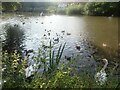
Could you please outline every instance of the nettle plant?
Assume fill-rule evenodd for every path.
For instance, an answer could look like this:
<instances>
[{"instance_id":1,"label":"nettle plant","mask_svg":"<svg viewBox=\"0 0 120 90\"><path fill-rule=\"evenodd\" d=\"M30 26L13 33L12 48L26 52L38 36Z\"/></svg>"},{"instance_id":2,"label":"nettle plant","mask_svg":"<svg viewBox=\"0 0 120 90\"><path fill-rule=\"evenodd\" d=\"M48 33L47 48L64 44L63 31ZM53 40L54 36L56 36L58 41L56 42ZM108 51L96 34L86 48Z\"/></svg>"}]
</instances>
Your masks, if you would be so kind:
<instances>
[{"instance_id":1,"label":"nettle plant","mask_svg":"<svg viewBox=\"0 0 120 90\"><path fill-rule=\"evenodd\" d=\"M27 63L26 64L27 61L23 59L22 60L20 54L17 53L17 50L13 51L15 52L9 54L9 53L6 52L8 51L3 51L2 54L2 86L5 87L9 88L16 87L23 87L25 84L25 67Z\"/></svg>"}]
</instances>

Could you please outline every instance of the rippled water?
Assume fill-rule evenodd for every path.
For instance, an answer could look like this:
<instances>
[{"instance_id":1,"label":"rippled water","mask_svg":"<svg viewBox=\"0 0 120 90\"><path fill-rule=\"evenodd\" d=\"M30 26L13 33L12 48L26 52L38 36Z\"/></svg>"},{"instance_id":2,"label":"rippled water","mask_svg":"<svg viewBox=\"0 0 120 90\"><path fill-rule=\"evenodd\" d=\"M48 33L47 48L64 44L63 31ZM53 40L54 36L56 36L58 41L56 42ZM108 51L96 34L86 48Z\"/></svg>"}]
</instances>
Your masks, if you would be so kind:
<instances>
[{"instance_id":1,"label":"rippled water","mask_svg":"<svg viewBox=\"0 0 120 90\"><path fill-rule=\"evenodd\" d=\"M63 57L65 56L69 57L73 56L82 55L86 63L79 61L79 65L84 63L85 64L88 66L89 60L88 62L89 59L93 65L95 61L94 60L91 56L92 56L92 54L96 52L93 48L95 46L99 47L102 50L108 53L112 54L116 53L116 52L118 48L118 18L112 17L107 17L87 16L68 16L56 15L46 16L40 17L40 16L20 15L8 15L6 18L3 14L3 18L0 23L0 34L2 39L2 43L3 49L7 49L7 50L11 51L11 49L19 49L20 51L29 50L33 49L33 50L37 51L38 47L40 47L42 41L44 40L45 45L47 45L49 44L48 40L50 39L54 41L55 45L54 49L57 50L60 44L66 42L66 46L65 48ZM8 27L10 27L10 30L8 30ZM59 37L59 41L58 39ZM79 48L80 46L80 50Z\"/></svg>"}]
</instances>

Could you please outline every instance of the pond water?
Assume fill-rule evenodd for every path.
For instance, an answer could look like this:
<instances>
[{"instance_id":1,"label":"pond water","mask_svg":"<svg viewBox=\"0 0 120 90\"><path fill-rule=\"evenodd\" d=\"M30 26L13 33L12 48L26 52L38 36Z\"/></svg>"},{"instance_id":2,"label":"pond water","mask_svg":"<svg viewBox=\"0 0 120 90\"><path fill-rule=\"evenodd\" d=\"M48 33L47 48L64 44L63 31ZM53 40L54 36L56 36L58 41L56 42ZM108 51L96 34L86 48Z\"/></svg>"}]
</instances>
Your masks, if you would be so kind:
<instances>
[{"instance_id":1,"label":"pond water","mask_svg":"<svg viewBox=\"0 0 120 90\"><path fill-rule=\"evenodd\" d=\"M58 15L44 16L34 15L34 16L26 14L22 15L11 14L6 16L4 14L3 17L0 21L0 34L2 42L3 49L6 49L10 51L13 49L19 49L20 51L29 50L33 49L33 50L37 51L41 44L41 41L44 41L44 45L48 46L49 42L49 38L50 39L54 42L54 49L57 50L62 42L63 45L66 41L65 51L64 49L63 59L66 55L66 57L70 57L79 55L83 56L85 63L81 60L82 61L76 62L80 65L84 64L88 66L88 62L89 63L95 64L95 60L91 57L96 51L95 47L94 46L98 47L102 51L106 52L107 54L112 55L116 54L116 53L118 49L118 18L116 17L109 17L89 16L72 16ZM12 28L11 29L7 31L8 27ZM87 60L90 59L89 61Z\"/></svg>"}]
</instances>

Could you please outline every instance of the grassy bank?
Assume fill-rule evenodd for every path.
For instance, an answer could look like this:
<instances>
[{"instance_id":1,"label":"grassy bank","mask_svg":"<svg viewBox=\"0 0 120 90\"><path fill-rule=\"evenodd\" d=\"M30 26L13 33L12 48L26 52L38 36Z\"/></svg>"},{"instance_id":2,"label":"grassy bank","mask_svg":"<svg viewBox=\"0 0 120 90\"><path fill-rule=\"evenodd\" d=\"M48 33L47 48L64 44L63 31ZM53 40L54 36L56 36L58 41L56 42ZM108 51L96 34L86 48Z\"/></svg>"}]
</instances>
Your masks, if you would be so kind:
<instances>
[{"instance_id":1,"label":"grassy bank","mask_svg":"<svg viewBox=\"0 0 120 90\"><path fill-rule=\"evenodd\" d=\"M94 76L90 76L89 74L83 73L79 74L73 73L73 68L68 65L69 64L74 63L74 60L73 60L67 64L61 64L60 62L61 58L60 58L64 50L65 44L62 47L62 44L59 48L58 53L55 57L54 52L53 50L52 52L52 46L50 42L50 47L47 47L49 53L46 53L41 50L47 48L45 47L39 48L37 53L34 52L35 51L29 52L34 54L32 58L36 64L37 65L33 65L35 71L33 71L31 76L30 77L26 77L26 74L25 69L30 66L28 64L29 57L29 53L23 57L22 58L16 49L13 53L7 53L7 51L3 51L2 54L2 83L3 89L8 88L37 88L35 89L44 88L116 88L120 87L118 85L119 81L118 80L118 76L110 72L114 69L112 67L107 69L107 72L108 76L107 81L102 85L98 85L100 84L96 83ZM39 73L39 69L43 69L43 71ZM46 58L47 54L49 55L49 59ZM101 66L97 68L98 70L99 71L101 67ZM49 61L49 63L46 62ZM115 69L114 72L116 71ZM36 55L37 54L37 57Z\"/></svg>"}]
</instances>

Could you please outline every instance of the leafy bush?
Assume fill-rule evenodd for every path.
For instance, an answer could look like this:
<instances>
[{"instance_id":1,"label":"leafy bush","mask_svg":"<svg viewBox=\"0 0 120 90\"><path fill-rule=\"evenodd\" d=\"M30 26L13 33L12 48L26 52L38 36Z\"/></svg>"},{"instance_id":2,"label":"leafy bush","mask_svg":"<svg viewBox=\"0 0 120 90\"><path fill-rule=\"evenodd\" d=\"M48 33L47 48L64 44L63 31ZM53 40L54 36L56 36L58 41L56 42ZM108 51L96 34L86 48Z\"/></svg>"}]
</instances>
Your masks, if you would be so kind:
<instances>
[{"instance_id":1,"label":"leafy bush","mask_svg":"<svg viewBox=\"0 0 120 90\"><path fill-rule=\"evenodd\" d=\"M76 15L83 14L83 6L80 4L71 4L73 5L69 5L66 9L66 14L71 15Z\"/></svg>"}]
</instances>

